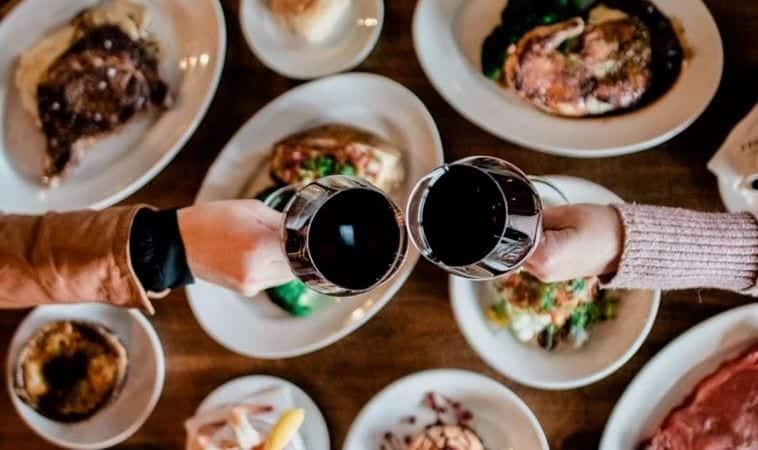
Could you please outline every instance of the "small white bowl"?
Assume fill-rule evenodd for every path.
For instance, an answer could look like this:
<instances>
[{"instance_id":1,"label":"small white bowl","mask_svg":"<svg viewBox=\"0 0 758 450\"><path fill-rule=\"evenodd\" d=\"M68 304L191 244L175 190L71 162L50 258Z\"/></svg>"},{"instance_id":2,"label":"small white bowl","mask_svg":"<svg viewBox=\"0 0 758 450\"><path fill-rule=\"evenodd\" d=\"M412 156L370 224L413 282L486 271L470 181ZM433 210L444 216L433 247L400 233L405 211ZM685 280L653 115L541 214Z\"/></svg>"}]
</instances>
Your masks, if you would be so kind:
<instances>
[{"instance_id":1,"label":"small white bowl","mask_svg":"<svg viewBox=\"0 0 758 450\"><path fill-rule=\"evenodd\" d=\"M79 450L94 450L114 446L127 439L139 429L153 411L162 391L165 373L165 361L160 341L154 329L140 312L96 304L43 306L30 313L17 329L10 345L6 374L9 393L14 406L25 423L42 438L58 446ZM13 389L13 375L17 362L17 357L21 348L39 328L46 324L63 320L72 320L89 322L103 325L117 335L126 348L129 360L126 379L122 390L113 401L89 419L75 423L61 423L50 420L38 413L18 398Z\"/></svg>"},{"instance_id":2,"label":"small white bowl","mask_svg":"<svg viewBox=\"0 0 758 450\"><path fill-rule=\"evenodd\" d=\"M655 320L660 302L660 291L646 291L642 290L622 291L616 318L597 325L590 331L590 338L584 347L575 350L566 344L552 352L546 351L534 343L522 343L515 338L510 331L491 326L483 311L491 302L496 293L490 282L475 282L456 277L450 277L450 294L452 307L458 326L473 349L493 368L505 376L521 384L541 389L558 390L578 388L601 380L617 370L633 356L645 340ZM601 186L583 179L561 176L542 177L551 182L563 192L571 203L622 203L617 195ZM558 200L555 193L543 187L537 186L546 204L556 204Z\"/></svg>"},{"instance_id":3,"label":"small white bowl","mask_svg":"<svg viewBox=\"0 0 758 450\"><path fill-rule=\"evenodd\" d=\"M243 33L252 51L261 62L274 71L284 76L295 79L312 79L352 69L363 61L375 47L380 35L384 18L384 7L383 0L352 0L352 9L342 28L326 42L317 44L309 42L297 35L274 16L267 5L268 0L240 0L240 22Z\"/></svg>"}]
</instances>

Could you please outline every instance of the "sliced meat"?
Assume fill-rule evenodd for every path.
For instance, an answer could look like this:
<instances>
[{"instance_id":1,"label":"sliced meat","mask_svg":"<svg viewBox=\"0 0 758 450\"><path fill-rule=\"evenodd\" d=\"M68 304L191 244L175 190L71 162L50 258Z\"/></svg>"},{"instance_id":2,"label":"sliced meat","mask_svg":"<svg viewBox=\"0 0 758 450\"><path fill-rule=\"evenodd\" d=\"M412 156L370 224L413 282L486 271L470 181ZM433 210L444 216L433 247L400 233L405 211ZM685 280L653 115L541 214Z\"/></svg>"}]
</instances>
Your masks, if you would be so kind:
<instances>
[{"instance_id":1,"label":"sliced meat","mask_svg":"<svg viewBox=\"0 0 758 450\"><path fill-rule=\"evenodd\" d=\"M647 450L749 450L758 449L758 344L742 357L725 364L714 373L701 381L685 404L673 411L665 421L662 427L643 448Z\"/></svg>"}]
</instances>

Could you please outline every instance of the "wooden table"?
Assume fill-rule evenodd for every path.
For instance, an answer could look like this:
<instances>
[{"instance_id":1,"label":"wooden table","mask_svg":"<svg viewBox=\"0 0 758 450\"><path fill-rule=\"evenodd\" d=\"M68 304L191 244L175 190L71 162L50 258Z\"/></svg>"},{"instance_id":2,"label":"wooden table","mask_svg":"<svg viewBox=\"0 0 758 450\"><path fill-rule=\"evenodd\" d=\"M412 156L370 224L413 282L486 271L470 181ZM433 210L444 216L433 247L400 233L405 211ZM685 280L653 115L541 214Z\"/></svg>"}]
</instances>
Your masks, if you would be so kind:
<instances>
[{"instance_id":1,"label":"wooden table","mask_svg":"<svg viewBox=\"0 0 758 450\"><path fill-rule=\"evenodd\" d=\"M653 331L638 353L615 374L589 387L561 392L547 392L519 386L489 369L465 342L456 325L448 302L447 275L428 263L420 261L413 275L388 306L360 329L330 347L310 355L282 361L260 361L241 357L223 348L204 333L190 311L183 290L156 303L158 313L151 319L161 337L167 358L166 382L161 400L145 425L118 449L173 449L184 448L183 422L209 392L226 381L246 374L269 374L286 378L303 387L321 407L330 428L334 449L340 449L350 425L362 406L383 387L402 376L421 370L440 367L461 368L483 373L511 387L533 410L543 426L552 449L581 450L596 448L606 421L618 397L642 366L668 342L701 320L752 300L739 295L708 290L666 293ZM704 115L677 138L652 150L628 156L587 161L550 156L528 150L489 135L461 117L434 90L420 68L412 45L411 24L415 2L408 0L387 0L385 25L378 47L358 70L376 73L392 78L413 90L432 112L442 135L447 161L475 154L499 155L533 174L564 174L583 177L609 187L628 201L677 206L710 211L722 210L714 178L704 166L734 124L748 112L758 98L758 2L707 1L721 31L727 56L724 79L716 97ZM237 19L238 0L224 0L229 43L226 67L212 107L194 136L169 167L124 203L147 202L166 208L191 203L211 162L239 127L264 104L298 84L273 73L255 59L241 35ZM3 388L0 400L0 449L36 450L52 448L23 425ZM0 342L7 344L25 312L0 313ZM0 360L6 360L7 345L1 345Z\"/></svg>"}]
</instances>

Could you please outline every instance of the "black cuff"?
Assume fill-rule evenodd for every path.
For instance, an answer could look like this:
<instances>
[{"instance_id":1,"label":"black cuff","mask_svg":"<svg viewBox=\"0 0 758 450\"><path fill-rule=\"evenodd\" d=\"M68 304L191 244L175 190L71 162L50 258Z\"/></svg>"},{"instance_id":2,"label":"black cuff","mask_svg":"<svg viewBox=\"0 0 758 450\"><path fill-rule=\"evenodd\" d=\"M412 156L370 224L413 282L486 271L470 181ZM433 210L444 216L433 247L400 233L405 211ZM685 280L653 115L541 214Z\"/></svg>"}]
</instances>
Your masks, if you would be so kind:
<instances>
[{"instance_id":1,"label":"black cuff","mask_svg":"<svg viewBox=\"0 0 758 450\"><path fill-rule=\"evenodd\" d=\"M130 234L130 241L129 246L132 266L144 289L151 292L159 292L192 283L194 279L188 265L178 223L177 210L154 211L149 209L142 209L135 216Z\"/></svg>"}]
</instances>

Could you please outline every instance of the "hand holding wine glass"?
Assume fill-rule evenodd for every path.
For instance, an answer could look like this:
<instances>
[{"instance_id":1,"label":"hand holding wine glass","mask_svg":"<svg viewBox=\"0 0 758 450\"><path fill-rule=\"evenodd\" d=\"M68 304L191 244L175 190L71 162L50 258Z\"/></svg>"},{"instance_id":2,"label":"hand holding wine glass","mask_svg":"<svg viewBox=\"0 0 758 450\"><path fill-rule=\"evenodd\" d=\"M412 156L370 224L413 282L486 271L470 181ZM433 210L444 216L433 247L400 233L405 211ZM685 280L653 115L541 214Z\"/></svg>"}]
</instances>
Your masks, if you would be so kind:
<instances>
[{"instance_id":1,"label":"hand holding wine glass","mask_svg":"<svg viewBox=\"0 0 758 450\"><path fill-rule=\"evenodd\" d=\"M616 272L623 249L623 228L619 214L613 206L581 204L548 208L543 211L543 234L537 248L525 265L526 270L545 282L562 281L586 276L603 275Z\"/></svg>"},{"instance_id":2,"label":"hand holding wine glass","mask_svg":"<svg viewBox=\"0 0 758 450\"><path fill-rule=\"evenodd\" d=\"M179 226L186 253L189 266L193 274L199 278L218 284L249 296L267 288L282 284L292 279L293 275L281 244L282 214L256 200L230 200L195 205L178 211Z\"/></svg>"}]
</instances>

